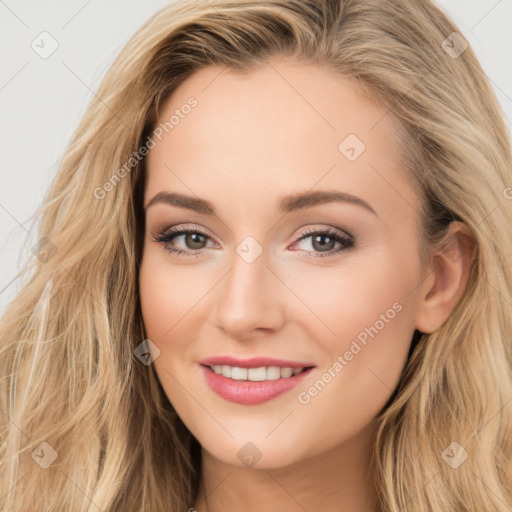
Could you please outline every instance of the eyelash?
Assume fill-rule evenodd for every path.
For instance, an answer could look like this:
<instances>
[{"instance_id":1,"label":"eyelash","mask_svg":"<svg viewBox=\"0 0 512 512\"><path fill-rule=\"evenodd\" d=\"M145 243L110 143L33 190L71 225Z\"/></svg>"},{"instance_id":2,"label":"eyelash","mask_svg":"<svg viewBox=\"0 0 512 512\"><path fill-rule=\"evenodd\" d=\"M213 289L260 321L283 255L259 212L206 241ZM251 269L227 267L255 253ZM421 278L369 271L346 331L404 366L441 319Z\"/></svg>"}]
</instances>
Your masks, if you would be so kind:
<instances>
[{"instance_id":1,"label":"eyelash","mask_svg":"<svg viewBox=\"0 0 512 512\"><path fill-rule=\"evenodd\" d=\"M303 251L309 254L307 257L314 259L329 257L353 249L355 245L355 241L353 237L347 233L347 236L343 236L337 231L331 228L316 229L304 228L299 234L299 238L293 243L295 244L314 235L326 235L342 245L342 247L325 253L314 251ZM173 239L181 235L192 234L198 234L207 238L212 239L208 234L196 229L175 229L171 228L157 232L152 237L155 242L162 244L163 248L168 252L175 255L180 255L192 257L200 257L206 249L194 250L189 251L172 247L170 243Z\"/></svg>"}]
</instances>

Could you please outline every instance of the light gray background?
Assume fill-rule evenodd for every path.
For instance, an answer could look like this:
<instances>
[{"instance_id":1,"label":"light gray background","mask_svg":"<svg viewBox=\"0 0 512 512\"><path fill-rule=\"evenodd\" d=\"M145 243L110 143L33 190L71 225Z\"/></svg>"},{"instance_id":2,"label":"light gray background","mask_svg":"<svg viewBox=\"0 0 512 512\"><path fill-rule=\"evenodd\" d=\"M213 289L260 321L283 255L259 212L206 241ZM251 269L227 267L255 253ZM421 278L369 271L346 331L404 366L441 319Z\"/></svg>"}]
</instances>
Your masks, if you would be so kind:
<instances>
[{"instance_id":1,"label":"light gray background","mask_svg":"<svg viewBox=\"0 0 512 512\"><path fill-rule=\"evenodd\" d=\"M106 71L116 55L141 24L170 0L74 0L70 1L0 0L0 45L2 52L0 71L0 158L0 316L20 285L16 277L23 267L37 238L36 227L29 220L40 203L56 171L57 165L73 132ZM450 15L474 50L493 86L511 130L512 124L512 0L440 0L439 4ZM58 49L46 59L41 58L30 45L45 30L58 42ZM44 47L49 48L50 40Z\"/></svg>"}]
</instances>

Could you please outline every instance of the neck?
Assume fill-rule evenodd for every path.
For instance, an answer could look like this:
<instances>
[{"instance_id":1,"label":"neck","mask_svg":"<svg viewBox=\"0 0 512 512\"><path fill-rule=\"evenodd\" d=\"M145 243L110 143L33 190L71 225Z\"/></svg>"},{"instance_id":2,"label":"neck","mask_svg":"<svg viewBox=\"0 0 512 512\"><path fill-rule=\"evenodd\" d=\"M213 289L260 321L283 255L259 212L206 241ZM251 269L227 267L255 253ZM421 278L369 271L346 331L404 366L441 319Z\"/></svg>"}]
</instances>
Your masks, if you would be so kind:
<instances>
[{"instance_id":1,"label":"neck","mask_svg":"<svg viewBox=\"0 0 512 512\"><path fill-rule=\"evenodd\" d=\"M199 494L194 508L199 512L217 512L229 510L243 510L247 512L269 510L270 503L272 510L284 510L292 512L303 512L307 510L321 510L325 512L378 512L371 457L374 440L370 426L343 443L325 452L305 460L301 460L283 467L276 468L238 467L223 462L202 449L202 476Z\"/></svg>"}]
</instances>

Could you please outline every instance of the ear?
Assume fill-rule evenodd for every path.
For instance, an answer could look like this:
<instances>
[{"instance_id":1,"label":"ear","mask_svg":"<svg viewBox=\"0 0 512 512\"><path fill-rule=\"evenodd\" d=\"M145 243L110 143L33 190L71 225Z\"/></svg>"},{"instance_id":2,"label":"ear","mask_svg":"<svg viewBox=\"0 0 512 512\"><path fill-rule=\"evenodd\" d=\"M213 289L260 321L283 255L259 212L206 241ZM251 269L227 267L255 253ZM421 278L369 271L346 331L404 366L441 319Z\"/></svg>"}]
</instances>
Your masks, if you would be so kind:
<instances>
[{"instance_id":1,"label":"ear","mask_svg":"<svg viewBox=\"0 0 512 512\"><path fill-rule=\"evenodd\" d=\"M416 329L424 333L431 333L440 327L450 315L463 295L475 256L476 243L471 231L461 222L454 221L449 226L447 233L441 242L431 250L431 270L420 291L421 295L416 318Z\"/></svg>"}]
</instances>

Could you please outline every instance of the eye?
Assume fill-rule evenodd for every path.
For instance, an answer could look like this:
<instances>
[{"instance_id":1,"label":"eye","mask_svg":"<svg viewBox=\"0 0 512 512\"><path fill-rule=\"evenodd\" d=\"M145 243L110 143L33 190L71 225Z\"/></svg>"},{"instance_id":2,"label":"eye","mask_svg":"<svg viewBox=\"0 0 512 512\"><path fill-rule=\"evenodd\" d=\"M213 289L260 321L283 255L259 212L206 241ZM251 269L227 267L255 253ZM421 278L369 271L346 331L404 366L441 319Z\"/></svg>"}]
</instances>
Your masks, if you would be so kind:
<instances>
[{"instance_id":1,"label":"eye","mask_svg":"<svg viewBox=\"0 0 512 512\"><path fill-rule=\"evenodd\" d=\"M213 242L212 238L208 235L197 229L187 229L184 225L179 228L174 227L155 233L152 237L154 241L163 245L164 249L170 253L174 254L194 256L198 256L202 254L204 249L208 248L208 242ZM180 244L182 248L175 246Z\"/></svg>"},{"instance_id":2,"label":"eye","mask_svg":"<svg viewBox=\"0 0 512 512\"><path fill-rule=\"evenodd\" d=\"M332 228L314 229L306 228L299 233L302 235L293 245L302 245L301 249L310 254L307 257L318 258L330 256L352 249L355 244L354 238L349 234L343 234L339 231ZM334 248L338 245L337 249Z\"/></svg>"},{"instance_id":3,"label":"eye","mask_svg":"<svg viewBox=\"0 0 512 512\"><path fill-rule=\"evenodd\" d=\"M318 258L330 256L349 250L354 247L355 243L354 238L350 235L329 227L320 229L305 228L298 234L302 236L290 247L297 246L311 258ZM167 228L152 235L154 241L161 244L168 253L179 255L197 257L203 254L204 250L211 247L210 242L215 245L216 242L207 234L194 227L193 229L183 225L178 227Z\"/></svg>"}]
</instances>

